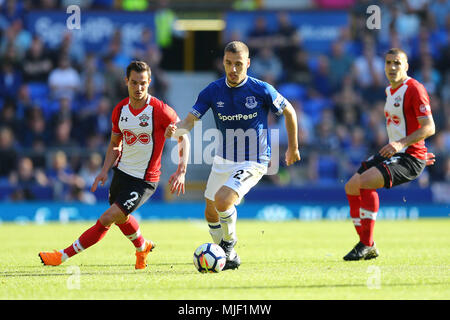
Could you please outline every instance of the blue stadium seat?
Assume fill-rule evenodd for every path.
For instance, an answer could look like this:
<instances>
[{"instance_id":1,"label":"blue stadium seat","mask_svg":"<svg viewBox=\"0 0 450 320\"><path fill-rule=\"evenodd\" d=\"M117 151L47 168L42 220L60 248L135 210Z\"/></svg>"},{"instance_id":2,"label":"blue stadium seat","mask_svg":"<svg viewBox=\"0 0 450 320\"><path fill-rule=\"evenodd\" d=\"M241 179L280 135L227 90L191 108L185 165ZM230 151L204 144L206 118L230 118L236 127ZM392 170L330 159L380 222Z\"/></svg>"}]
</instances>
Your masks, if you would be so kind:
<instances>
[{"instance_id":1,"label":"blue stadium seat","mask_svg":"<svg viewBox=\"0 0 450 320\"><path fill-rule=\"evenodd\" d=\"M318 170L319 182L322 184L335 184L338 179L338 164L336 158L330 155L320 155L318 161Z\"/></svg>"},{"instance_id":2,"label":"blue stadium seat","mask_svg":"<svg viewBox=\"0 0 450 320\"><path fill-rule=\"evenodd\" d=\"M28 87L31 99L34 101L35 100L39 100L43 99L48 98L50 92L49 88L47 84L42 82L30 82L29 84L28 82Z\"/></svg>"},{"instance_id":3,"label":"blue stadium seat","mask_svg":"<svg viewBox=\"0 0 450 320\"><path fill-rule=\"evenodd\" d=\"M9 197L10 195L13 191L14 190L12 186L2 183L0 186L0 201L5 201L9 200Z\"/></svg>"},{"instance_id":4,"label":"blue stadium seat","mask_svg":"<svg viewBox=\"0 0 450 320\"><path fill-rule=\"evenodd\" d=\"M317 56L315 55L310 55L308 58L308 66L311 71L311 72L315 73L317 71L318 67L318 61L319 61Z\"/></svg>"},{"instance_id":5,"label":"blue stadium seat","mask_svg":"<svg viewBox=\"0 0 450 320\"><path fill-rule=\"evenodd\" d=\"M307 93L306 88L296 83L284 83L280 85L279 84L278 90L286 99L290 100L294 100L303 101L306 97Z\"/></svg>"},{"instance_id":6,"label":"blue stadium seat","mask_svg":"<svg viewBox=\"0 0 450 320\"><path fill-rule=\"evenodd\" d=\"M33 103L40 107L43 113L45 118L48 119L51 115L53 111L52 108L52 101L47 97L39 97L41 98L32 99Z\"/></svg>"},{"instance_id":7,"label":"blue stadium seat","mask_svg":"<svg viewBox=\"0 0 450 320\"><path fill-rule=\"evenodd\" d=\"M9 180L7 176L3 177L0 177L0 194L3 194L3 190L2 187L9 187L10 185Z\"/></svg>"},{"instance_id":8,"label":"blue stadium seat","mask_svg":"<svg viewBox=\"0 0 450 320\"><path fill-rule=\"evenodd\" d=\"M31 189L32 193L33 193L37 200L45 200L49 201L53 200L53 188L51 187L33 186Z\"/></svg>"},{"instance_id":9,"label":"blue stadium seat","mask_svg":"<svg viewBox=\"0 0 450 320\"><path fill-rule=\"evenodd\" d=\"M304 102L303 107L304 112L309 115L314 124L316 124L320 122L322 109L326 109L329 108L333 105L332 104L331 100L324 98L316 98L312 99L309 99Z\"/></svg>"}]
</instances>

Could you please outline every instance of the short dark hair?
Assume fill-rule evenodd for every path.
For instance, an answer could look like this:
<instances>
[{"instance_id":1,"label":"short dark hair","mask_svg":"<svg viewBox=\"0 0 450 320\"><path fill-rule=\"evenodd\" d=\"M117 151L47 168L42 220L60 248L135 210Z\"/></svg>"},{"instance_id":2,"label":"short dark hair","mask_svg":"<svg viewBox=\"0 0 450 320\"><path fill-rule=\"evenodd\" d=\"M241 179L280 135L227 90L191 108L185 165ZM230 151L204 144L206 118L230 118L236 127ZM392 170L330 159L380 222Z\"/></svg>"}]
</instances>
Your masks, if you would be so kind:
<instances>
[{"instance_id":1,"label":"short dark hair","mask_svg":"<svg viewBox=\"0 0 450 320\"><path fill-rule=\"evenodd\" d=\"M227 52L236 53L240 52L244 52L249 53L249 49L247 45L244 43L240 41L233 41L231 42L230 42L225 46L224 53Z\"/></svg>"},{"instance_id":2,"label":"short dark hair","mask_svg":"<svg viewBox=\"0 0 450 320\"><path fill-rule=\"evenodd\" d=\"M407 60L408 58L408 57L405 51L399 48L393 48L389 49L385 54L385 58L388 54L398 55L399 54L403 54L406 58Z\"/></svg>"},{"instance_id":3,"label":"short dark hair","mask_svg":"<svg viewBox=\"0 0 450 320\"><path fill-rule=\"evenodd\" d=\"M147 71L148 73L149 79L151 76L151 71L149 66L146 62L142 61L134 60L136 61L133 61L127 66L126 73L127 78L129 78L132 70L139 73Z\"/></svg>"}]
</instances>

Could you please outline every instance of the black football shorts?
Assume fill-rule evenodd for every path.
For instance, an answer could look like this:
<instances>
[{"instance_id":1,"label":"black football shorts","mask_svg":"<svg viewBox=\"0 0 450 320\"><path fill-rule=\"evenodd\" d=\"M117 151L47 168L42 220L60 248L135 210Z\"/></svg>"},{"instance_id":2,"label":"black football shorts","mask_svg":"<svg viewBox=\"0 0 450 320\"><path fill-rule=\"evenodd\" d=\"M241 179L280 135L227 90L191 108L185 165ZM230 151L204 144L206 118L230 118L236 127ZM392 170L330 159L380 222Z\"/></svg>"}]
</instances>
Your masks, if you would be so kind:
<instances>
[{"instance_id":1,"label":"black football shorts","mask_svg":"<svg viewBox=\"0 0 450 320\"><path fill-rule=\"evenodd\" d=\"M414 157L406 153L396 153L390 158L385 158L378 154L375 155L362 162L361 166L357 172L360 174L372 167L376 167L382 174L385 182L384 187L389 188L414 180L420 175L426 166L426 161Z\"/></svg>"},{"instance_id":2,"label":"black football shorts","mask_svg":"<svg viewBox=\"0 0 450 320\"><path fill-rule=\"evenodd\" d=\"M115 202L123 212L124 214L128 215L134 211L147 201L156 190L158 183L156 182L146 182L143 180L129 175L116 168L113 168L114 173L109 190L109 202L111 206Z\"/></svg>"}]
</instances>

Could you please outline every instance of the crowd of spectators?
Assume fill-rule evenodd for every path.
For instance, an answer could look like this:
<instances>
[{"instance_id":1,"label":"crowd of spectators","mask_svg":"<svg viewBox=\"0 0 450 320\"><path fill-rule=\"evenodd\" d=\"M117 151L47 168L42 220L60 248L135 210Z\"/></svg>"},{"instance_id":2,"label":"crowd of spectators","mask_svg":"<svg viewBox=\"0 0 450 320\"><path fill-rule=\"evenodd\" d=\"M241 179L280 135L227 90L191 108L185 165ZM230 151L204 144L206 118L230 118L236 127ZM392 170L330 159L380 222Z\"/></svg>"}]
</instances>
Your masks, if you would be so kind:
<instances>
[{"instance_id":1,"label":"crowd of spectators","mask_svg":"<svg viewBox=\"0 0 450 320\"><path fill-rule=\"evenodd\" d=\"M437 134L426 142L430 151L436 153L437 161L433 167L429 167L416 183L424 187L441 182L450 183L450 3L446 0L431 1L426 9L416 4L428 1L384 1L379 4L383 13L383 24L390 27L375 31L360 26L366 22L360 20L369 1L351 1L350 26L342 29L339 38L331 45L328 53L316 55L305 49L297 28L293 27L288 12L278 13L278 31L269 32L264 16L258 17L252 31L241 38L249 44L252 56L251 74L272 84L293 103L298 114L300 148L302 161L288 168L281 166L279 174L265 177L263 182L278 185L301 184L329 184L342 183L352 175L366 157L380 149L387 141L383 109L385 99L384 52L391 47L401 47L408 53L410 68L408 74L424 84L430 96ZM45 198L82 201L89 203L95 202L95 196L86 191L101 168L103 156L109 141L111 126L110 116L115 103L128 94L123 80L125 66L133 59L145 59L153 69L151 93L164 99L169 85L161 68L162 51L150 41L152 30L142 32L142 41L134 47L122 50L121 32L117 30L102 52L86 52L67 33L57 48L48 48L42 40L24 27L24 15L27 9L51 9L75 2L54 0L30 1L0 0L1 9L0 22L0 188L7 188L12 192L0 192L1 199L24 200ZM84 8L104 8L127 9L128 1L81 0L76 3ZM283 120L270 118L271 128L280 128L280 156L287 144ZM328 1L316 1L323 5Z\"/></svg>"},{"instance_id":2,"label":"crowd of spectators","mask_svg":"<svg viewBox=\"0 0 450 320\"><path fill-rule=\"evenodd\" d=\"M328 53L318 55L310 52L303 46L301 36L296 28L289 22L289 13L279 13L278 18L278 31L270 31L266 18L262 15L256 19L253 29L246 36L252 55L251 74L272 84L293 103L297 110L299 118L299 138L302 161L288 168L282 168L278 176L266 176L266 180L278 184L329 184L344 183L359 168L361 161L380 150L387 142L384 114L385 88L389 84L384 74L384 54L389 48L396 47L404 49L408 55L409 63L408 74L424 84L430 97L436 128L436 135L427 140L428 149L437 155L436 165L426 168L420 179L410 184L425 187L433 183L450 183L450 82L450 1L445 0L427 1L355 1L350 10L350 24L341 30L340 35L332 44ZM366 26L366 8L372 4L378 4L381 9L384 27L377 31L369 30ZM283 129L284 123L281 119L271 119L273 126L280 128L280 154L283 155L288 143Z\"/></svg>"}]
</instances>

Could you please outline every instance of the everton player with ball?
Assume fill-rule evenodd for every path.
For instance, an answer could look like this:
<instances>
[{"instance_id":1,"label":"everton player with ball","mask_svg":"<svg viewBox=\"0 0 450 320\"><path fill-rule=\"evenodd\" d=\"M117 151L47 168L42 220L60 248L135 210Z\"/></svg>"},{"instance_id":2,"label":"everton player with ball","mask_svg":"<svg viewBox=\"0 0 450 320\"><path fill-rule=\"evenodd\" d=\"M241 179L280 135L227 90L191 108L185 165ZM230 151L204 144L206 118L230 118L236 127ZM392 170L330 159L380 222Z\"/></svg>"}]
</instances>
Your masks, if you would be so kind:
<instances>
[{"instance_id":1,"label":"everton player with ball","mask_svg":"<svg viewBox=\"0 0 450 320\"><path fill-rule=\"evenodd\" d=\"M168 126L166 133L167 138L173 137L177 138L191 130L196 122L210 109L213 113L220 138L204 194L206 202L205 217L209 226L209 230L214 242L222 247L226 255L226 263L223 270L239 268L240 259L234 248L237 241L236 228L237 211L235 207L249 191L267 172L271 156L271 145L268 133L268 113L271 112L278 116L284 115L288 138L288 148L285 155L286 165L291 165L300 159L297 134L297 118L295 110L289 102L269 84L247 75L247 70L250 66L249 49L245 43L238 41L233 41L226 45L224 52L223 61L225 76L213 82L201 91L194 106L183 121Z\"/></svg>"},{"instance_id":2,"label":"everton player with ball","mask_svg":"<svg viewBox=\"0 0 450 320\"><path fill-rule=\"evenodd\" d=\"M127 67L125 80L128 88L129 97L118 103L112 112L112 133L102 169L96 178L90 191L95 192L99 184L104 185L108 178L108 172L113 166L114 172L109 191L109 202L111 206L103 213L94 226L85 231L75 242L68 247L60 251L40 252L39 256L45 265L58 265L80 252L95 244L103 238L112 224L116 224L124 235L131 241L136 249L136 269L144 269L147 265L147 255L156 246L153 242L145 239L141 233L138 222L131 214L149 199L156 189L160 178L161 157L165 141L165 131L168 126L179 119L175 111L165 103L148 94L148 90L151 80L151 71L148 65L142 61L134 61ZM169 182L171 192L184 193L185 176L190 147L188 138L182 135L178 138L179 156L179 163L177 171L170 177Z\"/></svg>"}]
</instances>

